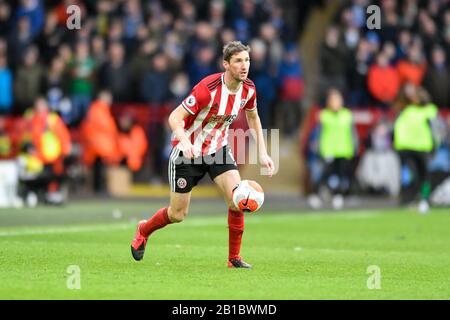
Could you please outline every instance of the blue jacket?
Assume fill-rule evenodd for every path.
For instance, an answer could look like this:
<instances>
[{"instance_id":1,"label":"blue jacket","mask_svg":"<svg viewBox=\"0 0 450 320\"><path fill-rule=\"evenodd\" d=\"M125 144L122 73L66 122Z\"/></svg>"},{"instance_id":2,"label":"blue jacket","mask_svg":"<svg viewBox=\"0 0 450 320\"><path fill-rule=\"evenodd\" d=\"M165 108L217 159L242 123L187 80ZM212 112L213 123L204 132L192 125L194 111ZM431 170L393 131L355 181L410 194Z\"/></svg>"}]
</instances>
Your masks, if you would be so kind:
<instances>
[{"instance_id":1,"label":"blue jacket","mask_svg":"<svg viewBox=\"0 0 450 320\"><path fill-rule=\"evenodd\" d=\"M11 71L7 68L3 68L1 69L0 70L0 109L3 110L10 110L13 102L13 77Z\"/></svg>"}]
</instances>

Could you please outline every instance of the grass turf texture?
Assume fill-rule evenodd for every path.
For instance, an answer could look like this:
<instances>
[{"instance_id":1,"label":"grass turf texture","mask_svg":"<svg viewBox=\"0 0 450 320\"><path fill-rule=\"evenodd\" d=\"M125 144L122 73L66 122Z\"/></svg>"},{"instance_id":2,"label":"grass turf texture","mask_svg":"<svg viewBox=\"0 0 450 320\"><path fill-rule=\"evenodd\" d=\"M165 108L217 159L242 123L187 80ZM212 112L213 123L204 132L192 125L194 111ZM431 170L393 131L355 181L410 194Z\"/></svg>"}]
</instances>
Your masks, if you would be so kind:
<instances>
[{"instance_id":1,"label":"grass turf texture","mask_svg":"<svg viewBox=\"0 0 450 320\"><path fill-rule=\"evenodd\" d=\"M150 214L148 203L119 202L87 202L72 204L63 208L45 208L10 210L0 210L0 299L450 299L450 215L447 210L434 209L425 217L409 210L374 210L312 213L276 212L263 212L247 216L242 253L246 260L254 265L253 270L227 269L226 264L228 237L224 207L222 215L205 216L193 215L181 224L171 225L151 236L144 261L135 262L130 255L130 242L133 236L137 219ZM78 265L81 271L81 290L69 290L66 285L69 275L66 271L69 265ZM366 269L371 265L379 266L381 273L381 290L368 290L367 283L369 276ZM112 219L114 207L124 212L120 218L118 212ZM156 208L161 204L152 204Z\"/></svg>"}]
</instances>

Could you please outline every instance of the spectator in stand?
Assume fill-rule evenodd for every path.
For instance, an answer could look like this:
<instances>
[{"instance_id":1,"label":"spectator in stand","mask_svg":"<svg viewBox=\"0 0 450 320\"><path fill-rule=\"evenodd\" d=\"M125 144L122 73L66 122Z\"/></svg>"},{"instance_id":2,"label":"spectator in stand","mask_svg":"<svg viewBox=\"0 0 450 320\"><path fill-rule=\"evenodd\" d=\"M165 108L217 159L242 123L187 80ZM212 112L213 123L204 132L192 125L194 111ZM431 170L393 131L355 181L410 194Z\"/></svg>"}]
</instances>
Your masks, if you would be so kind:
<instances>
[{"instance_id":1,"label":"spectator in stand","mask_svg":"<svg viewBox=\"0 0 450 320\"><path fill-rule=\"evenodd\" d=\"M118 42L122 42L124 39L124 28L122 20L118 17L114 17L116 18L113 18L110 26L108 30L108 37L107 39L108 43Z\"/></svg>"},{"instance_id":2,"label":"spectator in stand","mask_svg":"<svg viewBox=\"0 0 450 320\"><path fill-rule=\"evenodd\" d=\"M161 117L163 109L171 99L170 87L171 81L171 74L168 65L167 57L163 53L159 53L152 59L152 69L145 74L141 85L141 94L145 102L149 104L152 109L153 116L161 120L161 122L153 121L148 129L149 135L148 140L152 142L150 153L152 162L153 182L158 183L162 181L165 176L163 153L165 140L165 127Z\"/></svg>"},{"instance_id":3,"label":"spectator in stand","mask_svg":"<svg viewBox=\"0 0 450 320\"><path fill-rule=\"evenodd\" d=\"M181 37L179 33L174 31L168 31L165 44L163 46L163 51L167 56L173 69L179 69L183 67L183 59L186 50L181 42Z\"/></svg>"},{"instance_id":4,"label":"spectator in stand","mask_svg":"<svg viewBox=\"0 0 450 320\"><path fill-rule=\"evenodd\" d=\"M276 96L276 85L275 80L269 72L267 65L267 46L261 39L255 39L250 43L251 50L250 54L251 58L251 65L249 78L253 80L257 89L258 87L258 95L257 99L258 107L258 111L263 129L271 128L275 124L270 121L273 117L271 115L273 114L272 105ZM283 119L279 117L278 122L280 125Z\"/></svg>"},{"instance_id":5,"label":"spectator in stand","mask_svg":"<svg viewBox=\"0 0 450 320\"><path fill-rule=\"evenodd\" d=\"M424 78L423 83L424 88L428 91L433 98L437 106L441 108L444 107L450 108L450 69L446 63L446 59L445 52L441 47L434 47L432 54L431 63L428 68Z\"/></svg>"},{"instance_id":6,"label":"spectator in stand","mask_svg":"<svg viewBox=\"0 0 450 320\"><path fill-rule=\"evenodd\" d=\"M391 42L386 42L383 44L382 51L388 60L390 65L395 66L397 65L397 53L395 45Z\"/></svg>"},{"instance_id":7,"label":"spectator in stand","mask_svg":"<svg viewBox=\"0 0 450 320\"><path fill-rule=\"evenodd\" d=\"M215 53L213 48L209 46L204 46L206 47L199 48L195 55L194 59L190 60L189 73L190 82L192 87L202 79L207 76L215 73L218 71L216 67L215 60Z\"/></svg>"},{"instance_id":8,"label":"spectator in stand","mask_svg":"<svg viewBox=\"0 0 450 320\"><path fill-rule=\"evenodd\" d=\"M138 43L137 38L139 27L144 24L144 18L142 13L141 2L138 0L130 0L125 2L124 7L124 15L123 19L124 23L124 35L125 47L127 48L127 52L131 52L135 51L138 47Z\"/></svg>"},{"instance_id":9,"label":"spectator in stand","mask_svg":"<svg viewBox=\"0 0 450 320\"><path fill-rule=\"evenodd\" d=\"M6 2L0 2L0 37L4 37L8 36L12 28L12 24L10 20L11 16L11 9L10 5Z\"/></svg>"},{"instance_id":10,"label":"spectator in stand","mask_svg":"<svg viewBox=\"0 0 450 320\"><path fill-rule=\"evenodd\" d=\"M183 1L180 5L180 15L179 19L175 20L174 27L175 31L179 32L185 35L185 40L190 39L195 33L197 21L196 23L196 11L194 5L189 1Z\"/></svg>"},{"instance_id":11,"label":"spectator in stand","mask_svg":"<svg viewBox=\"0 0 450 320\"><path fill-rule=\"evenodd\" d=\"M146 40L141 44L138 52L131 57L130 66L130 75L132 83L131 88L128 88L132 91L133 97L133 101L143 101L143 97L141 97L141 89L140 87L144 77L150 68L152 59L152 57L155 53L158 47L157 41L150 40Z\"/></svg>"},{"instance_id":12,"label":"spectator in stand","mask_svg":"<svg viewBox=\"0 0 450 320\"><path fill-rule=\"evenodd\" d=\"M397 68L400 80L400 85L406 82L410 82L416 85L420 85L423 77L426 70L426 62L420 46L417 42L416 44L409 47L407 54L407 59L403 59L398 62Z\"/></svg>"},{"instance_id":13,"label":"spectator in stand","mask_svg":"<svg viewBox=\"0 0 450 320\"><path fill-rule=\"evenodd\" d=\"M193 58L189 60L193 61L196 60L196 56L198 55L198 52L204 48L215 48L216 42L215 36L217 31L205 21L199 21L196 27L195 36L190 40L189 47L188 56ZM191 79L191 85L195 85L196 82L192 82L193 80ZM189 65L186 67L191 68L191 66Z\"/></svg>"},{"instance_id":14,"label":"spectator in stand","mask_svg":"<svg viewBox=\"0 0 450 320\"><path fill-rule=\"evenodd\" d=\"M370 93L379 105L385 108L387 108L391 102L392 103L397 96L400 86L400 80L397 72L395 68L389 65L389 61L384 52L377 54L376 63L369 68L368 75L368 88Z\"/></svg>"},{"instance_id":15,"label":"spectator in stand","mask_svg":"<svg viewBox=\"0 0 450 320\"><path fill-rule=\"evenodd\" d=\"M351 6L350 5L351 14L352 12L351 17L352 25L358 28L361 28L366 26L366 9L369 4L369 0L354 0Z\"/></svg>"},{"instance_id":16,"label":"spectator in stand","mask_svg":"<svg viewBox=\"0 0 450 320\"><path fill-rule=\"evenodd\" d=\"M281 108L281 112L283 115L283 132L286 138L295 138L297 135L297 130L300 123L301 113L301 101L303 97L304 85L302 76L303 76L302 66L301 65L298 56L298 51L294 44L290 44L285 51L284 57L281 63L279 71L280 94ZM275 98L275 94L271 98Z\"/></svg>"},{"instance_id":17,"label":"spectator in stand","mask_svg":"<svg viewBox=\"0 0 450 320\"><path fill-rule=\"evenodd\" d=\"M372 57L372 53L370 49L370 44L366 39L362 39L359 43L354 58L355 64L355 68L349 68L348 81L350 91L349 104L351 107L355 107L364 106L368 104L369 100L369 95L366 81L370 64Z\"/></svg>"},{"instance_id":18,"label":"spectator in stand","mask_svg":"<svg viewBox=\"0 0 450 320\"><path fill-rule=\"evenodd\" d=\"M181 72L176 74L171 82L170 87L171 96L173 97L173 105L177 105L181 104L183 99L189 94L190 87L189 80L189 79L186 73Z\"/></svg>"},{"instance_id":19,"label":"spectator in stand","mask_svg":"<svg viewBox=\"0 0 450 320\"><path fill-rule=\"evenodd\" d=\"M425 9L419 10L418 21L418 27L421 41L423 42L423 47L426 53L430 53L434 44L440 40L438 38L437 27L435 23L429 13ZM431 3L436 1L430 1Z\"/></svg>"},{"instance_id":20,"label":"spectator in stand","mask_svg":"<svg viewBox=\"0 0 450 320\"><path fill-rule=\"evenodd\" d=\"M217 30L222 30L225 26L225 5L224 1L220 0L214 0L210 2L209 7L209 17L210 25Z\"/></svg>"},{"instance_id":21,"label":"spectator in stand","mask_svg":"<svg viewBox=\"0 0 450 320\"><path fill-rule=\"evenodd\" d=\"M113 93L113 102L127 102L131 100L132 96L132 90L130 90L129 85L131 82L131 78L129 68L125 61L125 53L123 45L118 42L110 43L109 54L109 60L101 67L99 75L99 83L100 87Z\"/></svg>"},{"instance_id":22,"label":"spectator in stand","mask_svg":"<svg viewBox=\"0 0 450 320\"><path fill-rule=\"evenodd\" d=\"M65 39L65 28L58 25L58 21L57 16L55 12L52 11L47 14L44 27L41 33L37 36L36 41L41 53L42 59L45 64L50 64L57 52L60 45Z\"/></svg>"},{"instance_id":23,"label":"spectator in stand","mask_svg":"<svg viewBox=\"0 0 450 320\"><path fill-rule=\"evenodd\" d=\"M65 123L68 124L70 117L71 103L67 96L67 76L65 73L65 67L64 60L59 57L54 57L51 63L50 67L46 73L44 78L41 84L41 93L47 98L50 110L59 113Z\"/></svg>"},{"instance_id":24,"label":"spectator in stand","mask_svg":"<svg viewBox=\"0 0 450 320\"><path fill-rule=\"evenodd\" d=\"M341 42L339 29L335 26L328 27L325 37L325 40L321 47L320 54L320 83L319 87L320 93L320 101L322 102L326 94L331 87L336 87L339 91L344 92L346 85L345 80L347 55L348 53L345 47Z\"/></svg>"},{"instance_id":25,"label":"spectator in stand","mask_svg":"<svg viewBox=\"0 0 450 320\"><path fill-rule=\"evenodd\" d=\"M233 1L233 4L230 5L231 9L230 8L232 19L232 27L236 30L237 40L243 42L247 42L253 37L257 35L260 24L268 18L268 13L256 3L252 0L244 0L242 1Z\"/></svg>"},{"instance_id":26,"label":"spectator in stand","mask_svg":"<svg viewBox=\"0 0 450 320\"><path fill-rule=\"evenodd\" d=\"M394 42L397 40L399 31L399 17L397 13L397 0L384 0L381 2L382 6L382 23L380 31L380 37L383 42Z\"/></svg>"},{"instance_id":27,"label":"spectator in stand","mask_svg":"<svg viewBox=\"0 0 450 320\"><path fill-rule=\"evenodd\" d=\"M171 74L169 69L167 57L163 53L159 53L153 58L152 62L152 66L150 70L144 75L142 82L140 85L141 89L141 95L144 101L150 104L157 105L161 105L168 102L170 98L170 94L169 85L170 87Z\"/></svg>"},{"instance_id":28,"label":"spectator in stand","mask_svg":"<svg viewBox=\"0 0 450 320\"><path fill-rule=\"evenodd\" d=\"M94 35L90 41L92 56L96 66L101 66L107 61L108 57L106 50L106 46L105 39L99 35Z\"/></svg>"},{"instance_id":29,"label":"spectator in stand","mask_svg":"<svg viewBox=\"0 0 450 320\"><path fill-rule=\"evenodd\" d=\"M28 17L25 16L20 18L12 31L8 36L8 54L9 60L11 64L14 68L19 65L22 59L27 48L32 44L33 38L32 34L30 30L30 22Z\"/></svg>"},{"instance_id":30,"label":"spectator in stand","mask_svg":"<svg viewBox=\"0 0 450 320\"><path fill-rule=\"evenodd\" d=\"M442 36L446 52L446 57L450 57L450 9L447 9L444 15L443 21L444 20L442 31ZM447 61L447 66L448 64L448 59Z\"/></svg>"},{"instance_id":31,"label":"spectator in stand","mask_svg":"<svg viewBox=\"0 0 450 320\"><path fill-rule=\"evenodd\" d=\"M72 102L72 112L70 122L71 125L78 125L79 123L84 117L91 102L94 89L95 63L90 55L89 44L85 42L79 42L76 46L76 53L74 58L68 65L70 80L69 88Z\"/></svg>"},{"instance_id":32,"label":"spectator in stand","mask_svg":"<svg viewBox=\"0 0 450 320\"><path fill-rule=\"evenodd\" d=\"M60 45L58 49L58 57L59 57L63 60L66 67L67 67L67 71L71 71L69 67L72 62L74 54L69 44L65 43L64 43Z\"/></svg>"},{"instance_id":33,"label":"spectator in stand","mask_svg":"<svg viewBox=\"0 0 450 320\"><path fill-rule=\"evenodd\" d=\"M396 54L398 59L406 59L408 52L410 46L412 42L412 36L410 31L405 29L399 32L399 39L397 45L397 54Z\"/></svg>"},{"instance_id":34,"label":"spectator in stand","mask_svg":"<svg viewBox=\"0 0 450 320\"><path fill-rule=\"evenodd\" d=\"M15 80L14 87L15 99L17 103L17 111L22 114L27 109L31 107L40 93L40 88L44 73L42 65L38 62L39 54L39 50L35 45L27 49L25 53L22 66L19 66Z\"/></svg>"},{"instance_id":35,"label":"spectator in stand","mask_svg":"<svg viewBox=\"0 0 450 320\"><path fill-rule=\"evenodd\" d=\"M44 24L44 11L40 0L21 0L18 8L16 14L17 19L24 17L28 18L30 22L30 30L32 37L34 37L39 34Z\"/></svg>"},{"instance_id":36,"label":"spectator in stand","mask_svg":"<svg viewBox=\"0 0 450 320\"><path fill-rule=\"evenodd\" d=\"M13 75L8 65L7 60L7 56L4 54L0 54L0 115L10 113L12 109L13 99Z\"/></svg>"},{"instance_id":37,"label":"spectator in stand","mask_svg":"<svg viewBox=\"0 0 450 320\"><path fill-rule=\"evenodd\" d=\"M274 77L276 76L279 65L283 57L283 45L279 38L280 35L277 32L277 31L273 25L269 23L263 23L260 28L260 37L265 43L267 47L267 64L266 68L268 68L268 72Z\"/></svg>"},{"instance_id":38,"label":"spectator in stand","mask_svg":"<svg viewBox=\"0 0 450 320\"><path fill-rule=\"evenodd\" d=\"M357 45L360 38L360 30L356 27L354 19L353 12L349 6L348 8L344 9L341 15L341 22L343 26L342 34L343 38L346 48L350 50L350 51L354 51Z\"/></svg>"}]
</instances>

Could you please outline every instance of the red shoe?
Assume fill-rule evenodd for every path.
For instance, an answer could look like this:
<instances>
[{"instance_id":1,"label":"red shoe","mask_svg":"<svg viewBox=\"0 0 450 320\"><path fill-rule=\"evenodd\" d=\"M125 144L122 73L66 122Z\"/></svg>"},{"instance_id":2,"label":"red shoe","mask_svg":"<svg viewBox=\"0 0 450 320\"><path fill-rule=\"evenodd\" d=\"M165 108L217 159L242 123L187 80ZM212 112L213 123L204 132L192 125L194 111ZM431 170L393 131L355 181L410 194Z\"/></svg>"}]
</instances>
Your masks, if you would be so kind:
<instances>
[{"instance_id":1,"label":"red shoe","mask_svg":"<svg viewBox=\"0 0 450 320\"><path fill-rule=\"evenodd\" d=\"M239 257L235 258L229 259L228 264L228 268L252 268L252 266L244 261L243 261L241 257Z\"/></svg>"},{"instance_id":2,"label":"red shoe","mask_svg":"<svg viewBox=\"0 0 450 320\"><path fill-rule=\"evenodd\" d=\"M140 220L138 224L136 230L135 237L131 243L131 252L133 257L136 261L140 261L143 258L147 241L148 237L144 237L141 233L140 230L141 226L147 222L147 220Z\"/></svg>"}]
</instances>

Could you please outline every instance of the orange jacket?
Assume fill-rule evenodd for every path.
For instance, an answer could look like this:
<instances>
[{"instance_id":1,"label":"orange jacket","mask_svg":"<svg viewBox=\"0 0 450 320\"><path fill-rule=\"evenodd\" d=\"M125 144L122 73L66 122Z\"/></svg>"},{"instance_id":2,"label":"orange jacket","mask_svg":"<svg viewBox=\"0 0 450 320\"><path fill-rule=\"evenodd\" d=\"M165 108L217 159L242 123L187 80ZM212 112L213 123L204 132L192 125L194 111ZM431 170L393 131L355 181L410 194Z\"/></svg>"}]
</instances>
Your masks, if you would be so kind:
<instances>
[{"instance_id":1,"label":"orange jacket","mask_svg":"<svg viewBox=\"0 0 450 320\"><path fill-rule=\"evenodd\" d=\"M38 157L42 160L44 164L48 164L53 163L60 158L68 155L71 150L71 141L70 134L68 129L60 117L56 113L50 112L44 112L40 113L36 112L32 112L30 119L31 138L33 145L37 148Z\"/></svg>"},{"instance_id":2,"label":"orange jacket","mask_svg":"<svg viewBox=\"0 0 450 320\"><path fill-rule=\"evenodd\" d=\"M368 87L371 94L378 100L386 103L391 102L395 99L398 93L400 86L400 80L396 69L390 66L384 68L374 65L369 68L368 77Z\"/></svg>"},{"instance_id":3,"label":"orange jacket","mask_svg":"<svg viewBox=\"0 0 450 320\"><path fill-rule=\"evenodd\" d=\"M400 78L400 82L403 84L405 82L410 82L418 86L422 83L422 81L424 74L426 70L426 65L425 63L419 64L412 63L406 60L401 60L398 64L397 66L397 70Z\"/></svg>"},{"instance_id":4,"label":"orange jacket","mask_svg":"<svg viewBox=\"0 0 450 320\"><path fill-rule=\"evenodd\" d=\"M82 143L83 153L83 161L89 165L93 164L97 157L101 157L104 162L111 164L115 164L119 162L121 158L121 154L117 144L118 132L116 124L110 110L110 108L104 101L97 100L92 103L86 117L81 126Z\"/></svg>"},{"instance_id":5,"label":"orange jacket","mask_svg":"<svg viewBox=\"0 0 450 320\"><path fill-rule=\"evenodd\" d=\"M134 125L128 134L124 132L119 133L118 141L119 147L123 157L126 158L128 167L133 171L138 171L142 167L143 159L147 149L148 145L147 139L143 128L137 125Z\"/></svg>"}]
</instances>

